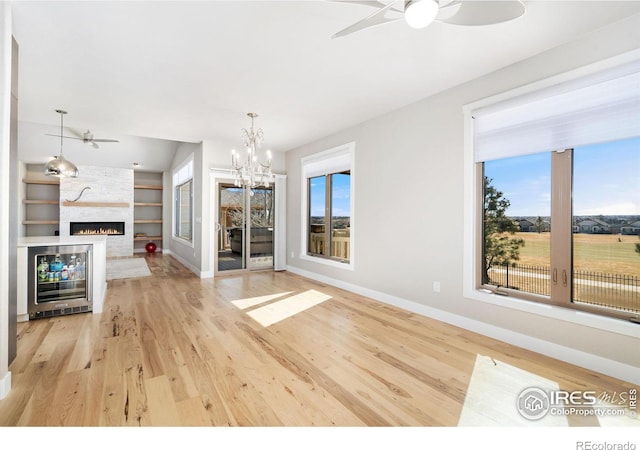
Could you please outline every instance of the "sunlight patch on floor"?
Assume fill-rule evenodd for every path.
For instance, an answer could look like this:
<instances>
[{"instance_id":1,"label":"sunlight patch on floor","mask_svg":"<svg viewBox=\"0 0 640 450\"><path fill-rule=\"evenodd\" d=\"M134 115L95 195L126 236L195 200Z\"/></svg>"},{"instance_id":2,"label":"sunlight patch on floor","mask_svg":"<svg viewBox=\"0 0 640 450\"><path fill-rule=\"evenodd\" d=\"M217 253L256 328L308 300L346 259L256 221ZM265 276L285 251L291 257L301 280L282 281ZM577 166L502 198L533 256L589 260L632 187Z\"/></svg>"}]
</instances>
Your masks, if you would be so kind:
<instances>
[{"instance_id":1,"label":"sunlight patch on floor","mask_svg":"<svg viewBox=\"0 0 640 450\"><path fill-rule=\"evenodd\" d=\"M236 300L231 301L232 304L242 310L276 299L285 296L289 295L293 292L289 291L291 292L286 292L255 297Z\"/></svg>"},{"instance_id":2,"label":"sunlight patch on floor","mask_svg":"<svg viewBox=\"0 0 640 450\"><path fill-rule=\"evenodd\" d=\"M531 387L535 387L548 391L559 389L558 383L486 356L477 355L476 361L465 399L458 426L523 426L564 427L568 426L567 417L548 415L538 420L528 420L521 416L517 408L517 399L522 391Z\"/></svg>"},{"instance_id":3,"label":"sunlight patch on floor","mask_svg":"<svg viewBox=\"0 0 640 450\"><path fill-rule=\"evenodd\" d=\"M308 290L308 291L295 295L274 303L266 305L248 312L247 314L263 326L266 327L304 311L325 301L332 297L315 290Z\"/></svg>"}]
</instances>

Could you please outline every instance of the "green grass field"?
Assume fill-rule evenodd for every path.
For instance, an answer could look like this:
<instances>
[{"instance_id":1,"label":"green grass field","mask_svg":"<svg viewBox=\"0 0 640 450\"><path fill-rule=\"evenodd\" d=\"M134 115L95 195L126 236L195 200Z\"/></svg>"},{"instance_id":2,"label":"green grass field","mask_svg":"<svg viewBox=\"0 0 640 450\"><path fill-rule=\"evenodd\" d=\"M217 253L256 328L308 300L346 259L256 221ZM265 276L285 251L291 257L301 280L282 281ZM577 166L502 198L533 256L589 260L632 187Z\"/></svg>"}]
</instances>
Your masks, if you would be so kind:
<instances>
[{"instance_id":1,"label":"green grass field","mask_svg":"<svg viewBox=\"0 0 640 450\"><path fill-rule=\"evenodd\" d=\"M640 253L635 252L635 244L640 242L637 236L574 234L572 238L574 251L574 271L587 272L577 275L573 297L575 301L598 306L611 307L625 311L640 312L640 296L634 280L626 277L640 277ZM510 277L506 280L506 271L498 269L491 274L493 284L507 285L525 292L548 295L550 287L549 272L521 271L516 267L510 271ZM520 259L516 265L543 267L550 268L550 248L549 233L531 233L516 233L516 237L523 239L526 245L520 249ZM626 278L614 278L623 274Z\"/></svg>"},{"instance_id":2,"label":"green grass field","mask_svg":"<svg viewBox=\"0 0 640 450\"><path fill-rule=\"evenodd\" d=\"M573 234L574 256L574 269L580 271L598 272L610 274L640 276L640 253L635 252L635 244L640 242L639 236L633 236L578 234ZM525 241L525 246L520 249L520 259L517 264L530 265L537 265L550 266L550 252L549 233L522 232L514 234Z\"/></svg>"}]
</instances>

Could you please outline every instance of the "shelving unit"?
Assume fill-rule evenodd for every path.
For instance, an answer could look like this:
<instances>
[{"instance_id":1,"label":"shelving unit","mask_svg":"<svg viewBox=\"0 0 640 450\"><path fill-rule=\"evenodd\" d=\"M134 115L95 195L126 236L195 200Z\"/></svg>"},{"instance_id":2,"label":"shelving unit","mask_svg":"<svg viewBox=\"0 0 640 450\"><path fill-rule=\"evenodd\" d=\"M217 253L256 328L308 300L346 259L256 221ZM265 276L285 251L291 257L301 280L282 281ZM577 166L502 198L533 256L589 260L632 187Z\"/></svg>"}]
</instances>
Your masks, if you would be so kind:
<instances>
[{"instance_id":1,"label":"shelving unit","mask_svg":"<svg viewBox=\"0 0 640 450\"><path fill-rule=\"evenodd\" d=\"M162 216L162 194L163 190L162 181L162 173L158 172L134 172L134 251L144 251L145 245L149 242L154 242L160 250L162 246L163 235L162 230L163 221ZM145 236L135 236L141 233L145 233Z\"/></svg>"},{"instance_id":2,"label":"shelving unit","mask_svg":"<svg viewBox=\"0 0 640 450\"><path fill-rule=\"evenodd\" d=\"M39 172L41 168L39 165L37 168L28 168L23 183L25 185L24 212L22 223L25 227L25 236L53 236L58 234L59 228L59 217L60 213L59 206L59 179L55 178L44 178Z\"/></svg>"}]
</instances>

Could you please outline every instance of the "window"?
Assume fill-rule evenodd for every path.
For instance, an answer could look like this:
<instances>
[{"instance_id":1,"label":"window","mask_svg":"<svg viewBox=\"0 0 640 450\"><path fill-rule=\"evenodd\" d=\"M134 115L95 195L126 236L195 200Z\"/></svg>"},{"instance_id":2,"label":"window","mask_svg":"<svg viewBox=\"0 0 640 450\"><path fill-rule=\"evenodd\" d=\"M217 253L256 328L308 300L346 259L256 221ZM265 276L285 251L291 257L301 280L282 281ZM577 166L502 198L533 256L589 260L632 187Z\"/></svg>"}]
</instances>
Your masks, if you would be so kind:
<instances>
[{"instance_id":1,"label":"window","mask_svg":"<svg viewBox=\"0 0 640 450\"><path fill-rule=\"evenodd\" d=\"M640 138L596 144L558 152L549 152L483 162L484 205L483 210L483 265L482 284L515 296L619 316L640 313L640 253L635 252L640 240L630 227L640 220ZM551 209L551 198L561 206Z\"/></svg>"},{"instance_id":2,"label":"window","mask_svg":"<svg viewBox=\"0 0 640 450\"><path fill-rule=\"evenodd\" d=\"M175 220L176 226L175 236L192 242L192 223L193 187L193 181L190 180L176 187L176 216Z\"/></svg>"},{"instance_id":3,"label":"window","mask_svg":"<svg viewBox=\"0 0 640 450\"><path fill-rule=\"evenodd\" d=\"M193 156L189 156L173 173L174 203L174 237L193 243Z\"/></svg>"},{"instance_id":4,"label":"window","mask_svg":"<svg viewBox=\"0 0 640 450\"><path fill-rule=\"evenodd\" d=\"M352 267L353 229L353 143L302 159L303 169L303 240L302 247L305 255L317 260Z\"/></svg>"},{"instance_id":5,"label":"window","mask_svg":"<svg viewBox=\"0 0 640 450\"><path fill-rule=\"evenodd\" d=\"M308 207L309 215L308 220L309 226L307 250L309 254L328 257L347 262L350 256L350 171L308 178L309 196Z\"/></svg>"},{"instance_id":6,"label":"window","mask_svg":"<svg viewBox=\"0 0 640 450\"><path fill-rule=\"evenodd\" d=\"M505 299L523 299L625 319L640 315L640 234L634 224L640 225L640 128L637 122L640 112L640 61L630 61L533 91L490 105L468 110L473 136L472 153L475 177L475 249L471 272L474 289L482 289L499 294Z\"/></svg>"}]
</instances>

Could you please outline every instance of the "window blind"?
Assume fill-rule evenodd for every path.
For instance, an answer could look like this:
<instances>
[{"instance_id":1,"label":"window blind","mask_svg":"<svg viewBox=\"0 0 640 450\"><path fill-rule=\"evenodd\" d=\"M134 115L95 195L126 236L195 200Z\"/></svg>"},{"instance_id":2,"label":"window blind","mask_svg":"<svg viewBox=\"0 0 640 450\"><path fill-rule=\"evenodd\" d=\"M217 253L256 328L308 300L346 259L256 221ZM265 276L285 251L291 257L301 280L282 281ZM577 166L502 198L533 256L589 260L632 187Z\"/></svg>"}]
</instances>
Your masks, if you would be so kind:
<instances>
[{"instance_id":1,"label":"window blind","mask_svg":"<svg viewBox=\"0 0 640 450\"><path fill-rule=\"evenodd\" d=\"M303 169L304 178L309 178L346 171L351 169L351 152L340 151L329 154L302 160Z\"/></svg>"},{"instance_id":2,"label":"window blind","mask_svg":"<svg viewBox=\"0 0 640 450\"><path fill-rule=\"evenodd\" d=\"M484 107L472 111L474 135L474 160L478 162L574 147L635 137L640 137L640 59L583 76L582 76Z\"/></svg>"}]
</instances>

